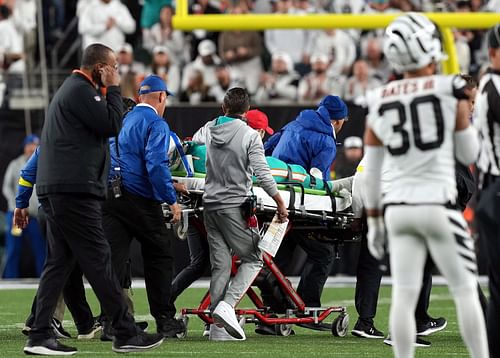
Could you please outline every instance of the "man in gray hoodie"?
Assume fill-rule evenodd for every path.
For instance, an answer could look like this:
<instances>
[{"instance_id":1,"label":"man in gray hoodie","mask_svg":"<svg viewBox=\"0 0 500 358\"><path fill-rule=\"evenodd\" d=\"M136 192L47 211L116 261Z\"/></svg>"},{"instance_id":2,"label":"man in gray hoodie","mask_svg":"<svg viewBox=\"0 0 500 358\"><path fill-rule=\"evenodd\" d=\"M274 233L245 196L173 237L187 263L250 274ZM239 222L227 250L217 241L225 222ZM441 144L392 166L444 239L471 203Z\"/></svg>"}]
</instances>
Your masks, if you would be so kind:
<instances>
[{"instance_id":1,"label":"man in gray hoodie","mask_svg":"<svg viewBox=\"0 0 500 358\"><path fill-rule=\"evenodd\" d=\"M210 251L211 271L212 276L210 288L211 306L215 323L223 326L229 335L240 340L245 340L245 333L238 323L234 308L255 278L262 267L262 258L258 243L260 239L257 224L248 214L245 218L244 210L252 193L252 174L256 176L260 186L273 198L277 205L277 215L280 221L286 220L288 213L283 200L280 195L265 158L262 141L258 133L244 122L245 115L249 108L249 96L243 88L232 88L225 95L222 107L225 114L207 123L200 133L204 133L204 138L198 138L206 144L207 149L205 193L203 197L205 212L204 218ZM230 285L231 261L232 254L237 255L242 262ZM216 330L215 324L210 328Z\"/></svg>"}]
</instances>

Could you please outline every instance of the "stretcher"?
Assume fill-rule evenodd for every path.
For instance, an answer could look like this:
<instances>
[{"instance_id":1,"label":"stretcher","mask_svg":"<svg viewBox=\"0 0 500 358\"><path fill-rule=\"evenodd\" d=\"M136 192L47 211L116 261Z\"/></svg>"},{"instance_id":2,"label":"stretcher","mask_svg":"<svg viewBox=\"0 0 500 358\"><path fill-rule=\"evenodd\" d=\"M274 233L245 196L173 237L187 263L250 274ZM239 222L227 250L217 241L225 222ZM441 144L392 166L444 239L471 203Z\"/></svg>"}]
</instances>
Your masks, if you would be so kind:
<instances>
[{"instance_id":1,"label":"stretcher","mask_svg":"<svg viewBox=\"0 0 500 358\"><path fill-rule=\"evenodd\" d=\"M354 227L355 218L349 210L352 200L350 189L347 184L334 194L304 188L300 183L292 182L281 182L277 187L289 210L289 221L288 230L306 230L314 234L315 239L325 241L334 245L338 257L338 246L350 241L357 241L359 237ZM345 307L338 306L328 307L307 307L289 281L273 261L272 256L263 251L264 267L273 278L274 284L278 285L280 290L286 297L288 308L283 312L273 312L270 308L265 306L262 300L255 290L251 287L247 290L246 294L256 307L251 309L236 308L236 315L245 318L245 323L252 323L266 326L269 335L269 327L272 333L283 336L292 335L294 324L307 328L322 330L329 330L333 335L343 337L348 333L349 316ZM188 218L195 218L203 212L202 199L205 181L202 175L191 177L176 176L173 172L175 181L185 184L190 193L179 198L183 213L182 223L175 228L176 233L181 239L186 235ZM263 233L275 214L276 206L273 200L259 187L254 184L253 193L257 198L257 216ZM182 308L180 317L187 323L189 315L196 315L206 323L213 323L209 309L210 299L208 291L197 308ZM206 235L202 220L192 220L202 235ZM238 257L233 258L232 273L236 274L238 265ZM332 313L338 313L337 317L330 323L325 322ZM164 212L168 217L168 208L164 207Z\"/></svg>"}]
</instances>

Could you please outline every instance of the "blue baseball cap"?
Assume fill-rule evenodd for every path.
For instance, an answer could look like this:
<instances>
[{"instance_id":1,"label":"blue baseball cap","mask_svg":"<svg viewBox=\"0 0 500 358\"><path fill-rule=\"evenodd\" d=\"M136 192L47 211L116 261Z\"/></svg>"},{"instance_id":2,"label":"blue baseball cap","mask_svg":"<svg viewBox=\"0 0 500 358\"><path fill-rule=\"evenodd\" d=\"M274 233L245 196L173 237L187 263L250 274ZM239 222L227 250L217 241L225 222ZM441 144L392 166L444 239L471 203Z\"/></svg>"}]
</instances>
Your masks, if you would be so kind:
<instances>
[{"instance_id":1,"label":"blue baseball cap","mask_svg":"<svg viewBox=\"0 0 500 358\"><path fill-rule=\"evenodd\" d=\"M334 95L328 95L322 99L319 104L319 107L324 107L328 112L331 120L340 120L346 118L348 115L348 109L346 105L343 100L339 97Z\"/></svg>"},{"instance_id":2,"label":"blue baseball cap","mask_svg":"<svg viewBox=\"0 0 500 358\"><path fill-rule=\"evenodd\" d=\"M169 95L175 95L169 91L166 85L166 82L160 77L156 75L149 75L141 82L138 93L141 95L156 92L166 92L168 96Z\"/></svg>"},{"instance_id":3,"label":"blue baseball cap","mask_svg":"<svg viewBox=\"0 0 500 358\"><path fill-rule=\"evenodd\" d=\"M26 136L23 141L23 147L29 144L34 144L39 145L40 143L40 138L36 135L33 134Z\"/></svg>"}]
</instances>

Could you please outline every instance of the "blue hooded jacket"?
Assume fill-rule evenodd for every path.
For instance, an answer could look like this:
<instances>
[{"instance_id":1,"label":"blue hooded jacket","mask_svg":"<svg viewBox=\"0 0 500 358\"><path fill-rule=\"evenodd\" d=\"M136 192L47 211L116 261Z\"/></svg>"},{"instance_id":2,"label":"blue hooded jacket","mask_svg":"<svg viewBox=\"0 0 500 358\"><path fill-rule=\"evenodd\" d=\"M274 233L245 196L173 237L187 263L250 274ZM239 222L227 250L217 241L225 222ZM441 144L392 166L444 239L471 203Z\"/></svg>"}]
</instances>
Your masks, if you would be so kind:
<instances>
[{"instance_id":1,"label":"blue hooded jacket","mask_svg":"<svg viewBox=\"0 0 500 358\"><path fill-rule=\"evenodd\" d=\"M324 180L330 180L330 167L336 157L336 140L333 128L330 121L330 113L326 107L321 106L316 110L305 110L301 112L295 120L288 124L270 138L264 145L266 155L270 155L283 161L289 164L297 164L302 166L309 172L311 168L315 167L321 170Z\"/></svg>"}]
</instances>

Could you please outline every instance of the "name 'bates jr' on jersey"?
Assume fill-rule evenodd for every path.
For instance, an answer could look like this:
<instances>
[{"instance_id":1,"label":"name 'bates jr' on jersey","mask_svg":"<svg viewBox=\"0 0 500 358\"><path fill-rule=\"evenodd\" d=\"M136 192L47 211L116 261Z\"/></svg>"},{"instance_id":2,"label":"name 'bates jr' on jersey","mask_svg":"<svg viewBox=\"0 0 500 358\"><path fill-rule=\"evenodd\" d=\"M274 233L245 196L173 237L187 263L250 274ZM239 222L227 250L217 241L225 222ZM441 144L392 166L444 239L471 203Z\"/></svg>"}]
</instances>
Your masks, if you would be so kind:
<instances>
[{"instance_id":1,"label":"name 'bates jr' on jersey","mask_svg":"<svg viewBox=\"0 0 500 358\"><path fill-rule=\"evenodd\" d=\"M465 82L460 76L451 76L435 75L394 81L368 92L366 98L369 111L367 119L369 124L386 149L386 165L390 167L392 172L391 188L383 198L384 204L395 203L422 204L455 202L456 194L453 137L456 123L457 103L458 99L466 99L468 95L464 94Z\"/></svg>"}]
</instances>

